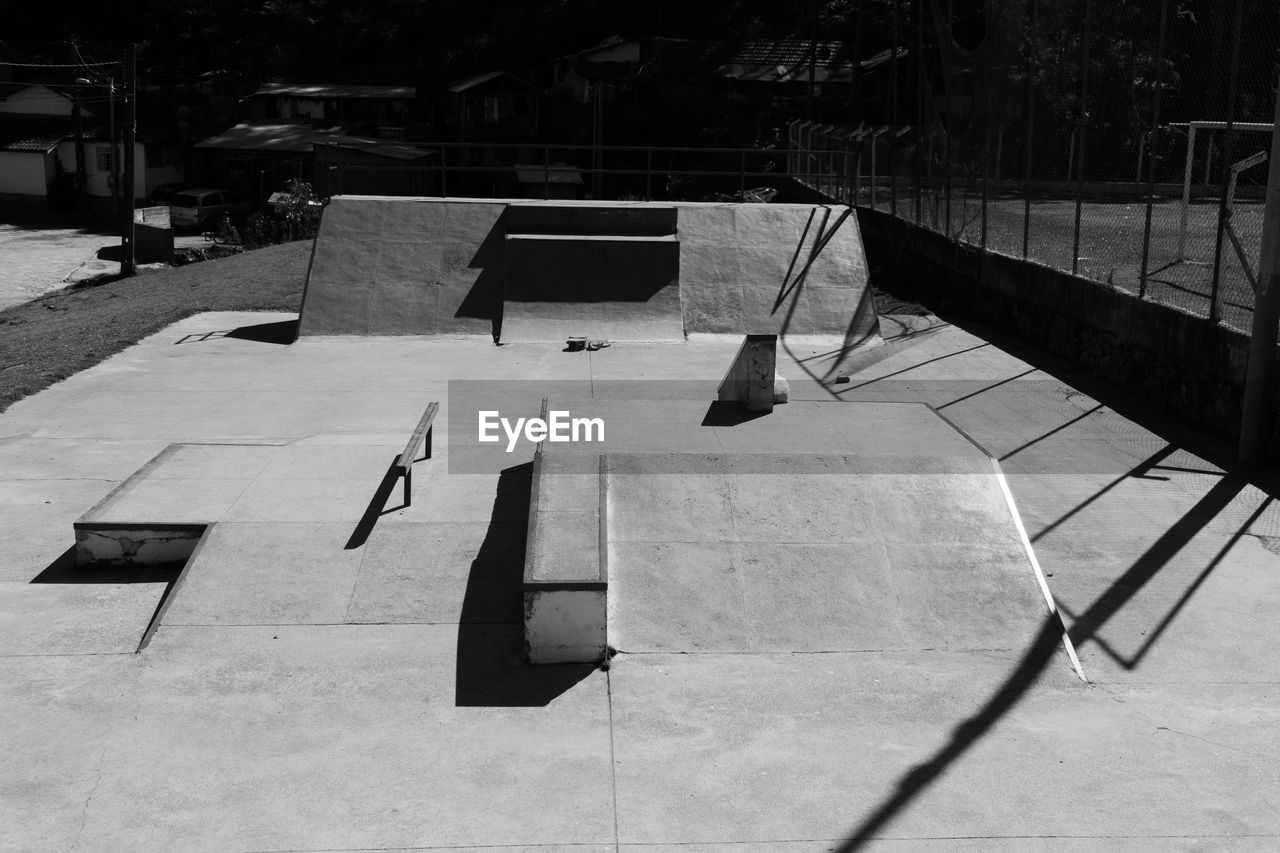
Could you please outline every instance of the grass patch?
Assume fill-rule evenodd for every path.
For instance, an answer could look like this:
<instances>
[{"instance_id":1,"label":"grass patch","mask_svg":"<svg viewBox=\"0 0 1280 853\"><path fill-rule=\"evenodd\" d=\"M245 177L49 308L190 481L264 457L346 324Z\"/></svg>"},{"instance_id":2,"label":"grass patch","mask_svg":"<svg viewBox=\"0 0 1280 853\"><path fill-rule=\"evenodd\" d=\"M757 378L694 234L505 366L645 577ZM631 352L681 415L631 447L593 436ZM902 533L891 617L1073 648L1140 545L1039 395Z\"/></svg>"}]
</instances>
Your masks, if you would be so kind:
<instances>
[{"instance_id":1,"label":"grass patch","mask_svg":"<svg viewBox=\"0 0 1280 853\"><path fill-rule=\"evenodd\" d=\"M101 362L151 334L189 316L207 311L299 311L312 241L303 241L264 248L230 257L140 275L77 289L70 288L50 293L28 303L0 311L0 413L20 399Z\"/></svg>"}]
</instances>

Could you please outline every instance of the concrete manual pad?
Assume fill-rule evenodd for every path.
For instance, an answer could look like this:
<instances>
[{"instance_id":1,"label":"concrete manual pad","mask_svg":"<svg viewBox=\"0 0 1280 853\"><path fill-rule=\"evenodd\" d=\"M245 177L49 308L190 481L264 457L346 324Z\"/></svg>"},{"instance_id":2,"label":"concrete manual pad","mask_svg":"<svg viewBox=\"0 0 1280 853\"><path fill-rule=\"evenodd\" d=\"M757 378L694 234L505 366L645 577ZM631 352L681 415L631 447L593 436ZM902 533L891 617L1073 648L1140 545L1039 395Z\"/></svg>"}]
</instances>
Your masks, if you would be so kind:
<instances>
[{"instance_id":1,"label":"concrete manual pad","mask_svg":"<svg viewBox=\"0 0 1280 853\"><path fill-rule=\"evenodd\" d=\"M310 624L343 622L363 555L357 550L344 550L352 529L346 524L219 523L209 529L186 570L183 582L177 589L163 619L163 626L194 625Z\"/></svg>"},{"instance_id":2,"label":"concrete manual pad","mask_svg":"<svg viewBox=\"0 0 1280 853\"><path fill-rule=\"evenodd\" d=\"M1033 640L1048 616L1047 607L995 475L951 472L977 468L972 460L910 460L903 468L936 467L937 473L867 473L867 459L773 455L761 463L760 471L819 469L828 473L754 473L752 469L689 453L686 474L669 473L680 466L678 457L608 457L608 533L611 607L610 642L616 649L633 652L723 649L746 638L746 647L757 651L835 651L905 649L1020 649ZM699 555L710 545L723 552L712 563L679 557L681 547ZM722 591L690 595L686 588L695 584ZM872 470L888 465L888 457L880 457Z\"/></svg>"}]
</instances>

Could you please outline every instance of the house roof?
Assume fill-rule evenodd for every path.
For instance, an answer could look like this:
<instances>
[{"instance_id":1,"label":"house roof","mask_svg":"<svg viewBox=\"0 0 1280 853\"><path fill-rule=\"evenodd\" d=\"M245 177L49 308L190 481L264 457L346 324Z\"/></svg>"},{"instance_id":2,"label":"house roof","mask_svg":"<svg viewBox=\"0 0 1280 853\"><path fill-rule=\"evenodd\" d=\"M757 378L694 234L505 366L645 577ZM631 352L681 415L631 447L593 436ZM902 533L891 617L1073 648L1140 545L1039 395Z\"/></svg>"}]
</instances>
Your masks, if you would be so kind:
<instances>
[{"instance_id":1,"label":"house roof","mask_svg":"<svg viewBox=\"0 0 1280 853\"><path fill-rule=\"evenodd\" d=\"M853 65L842 43L837 41L811 41L803 39L747 40L731 48L730 52L713 74L718 77L765 82L796 82L808 80L810 55L814 53L814 81L819 82L847 82L852 79Z\"/></svg>"},{"instance_id":2,"label":"house roof","mask_svg":"<svg viewBox=\"0 0 1280 853\"><path fill-rule=\"evenodd\" d=\"M491 71L463 78L452 83L447 86L447 91L458 94L481 86L504 77L509 79L524 87L536 90L537 86L515 75L505 71Z\"/></svg>"},{"instance_id":3,"label":"house roof","mask_svg":"<svg viewBox=\"0 0 1280 853\"><path fill-rule=\"evenodd\" d=\"M46 153L56 146L59 142L72 136L73 127L70 117L47 115L12 114L14 115L0 115L0 150L38 152Z\"/></svg>"},{"instance_id":4,"label":"house roof","mask_svg":"<svg viewBox=\"0 0 1280 853\"><path fill-rule=\"evenodd\" d=\"M194 147L203 149L240 150L308 154L317 146L331 146L357 150L399 160L415 160L436 155L437 152L401 143L345 135L343 128L338 126L322 129L299 123L264 123L244 122L199 142Z\"/></svg>"},{"instance_id":5,"label":"house roof","mask_svg":"<svg viewBox=\"0 0 1280 853\"><path fill-rule=\"evenodd\" d=\"M0 100L4 100L23 91L35 88L45 90L69 101L73 100L73 96L55 84L32 82L5 82L0 84Z\"/></svg>"},{"instance_id":6,"label":"house roof","mask_svg":"<svg viewBox=\"0 0 1280 853\"><path fill-rule=\"evenodd\" d=\"M416 86L390 85L340 84L316 83L268 83L261 86L253 95L289 95L314 99L331 98L402 99L413 99L416 94Z\"/></svg>"},{"instance_id":7,"label":"house roof","mask_svg":"<svg viewBox=\"0 0 1280 853\"><path fill-rule=\"evenodd\" d=\"M392 159L409 161L438 156L438 151L382 140L372 140L353 136L335 135L312 142L315 147L325 146L358 151Z\"/></svg>"},{"instance_id":8,"label":"house roof","mask_svg":"<svg viewBox=\"0 0 1280 853\"><path fill-rule=\"evenodd\" d=\"M43 136L39 137L24 138L8 140L0 139L0 151L48 153L54 149L66 137L60 136Z\"/></svg>"},{"instance_id":9,"label":"house roof","mask_svg":"<svg viewBox=\"0 0 1280 853\"><path fill-rule=\"evenodd\" d=\"M336 127L325 130L318 129L306 124L290 123L265 123L243 122L227 130L196 143L195 148L249 150L282 152L309 153L314 143L325 141L329 136L342 133L342 128Z\"/></svg>"}]
</instances>

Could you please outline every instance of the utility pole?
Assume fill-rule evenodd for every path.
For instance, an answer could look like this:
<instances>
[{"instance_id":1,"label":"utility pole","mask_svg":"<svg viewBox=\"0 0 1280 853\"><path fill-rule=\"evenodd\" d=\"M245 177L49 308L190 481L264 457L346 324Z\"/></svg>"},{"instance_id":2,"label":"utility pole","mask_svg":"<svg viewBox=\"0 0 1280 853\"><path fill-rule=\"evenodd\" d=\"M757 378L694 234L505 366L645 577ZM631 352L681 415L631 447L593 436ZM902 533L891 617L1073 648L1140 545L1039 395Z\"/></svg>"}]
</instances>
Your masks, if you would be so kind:
<instances>
[{"instance_id":1,"label":"utility pole","mask_svg":"<svg viewBox=\"0 0 1280 853\"><path fill-rule=\"evenodd\" d=\"M816 0L808 0L806 8L806 29L809 42L808 47L808 80L805 115L807 120L813 120L815 93L816 52L816 20L817 16L816 7Z\"/></svg>"},{"instance_id":2,"label":"utility pole","mask_svg":"<svg viewBox=\"0 0 1280 853\"><path fill-rule=\"evenodd\" d=\"M1251 332L1238 453L1239 461L1248 466L1258 466L1263 462L1275 405L1272 388L1275 369L1278 325L1280 321L1280 134L1273 126L1260 254L1258 281ZM1280 125L1280 97L1277 97L1273 122Z\"/></svg>"},{"instance_id":3,"label":"utility pole","mask_svg":"<svg viewBox=\"0 0 1280 853\"><path fill-rule=\"evenodd\" d=\"M88 215L89 209L84 132L81 102L82 94L81 81L77 80L72 104L75 142L75 151L76 169L75 180L78 211L80 215ZM83 84L88 84L89 80L83 80Z\"/></svg>"},{"instance_id":4,"label":"utility pole","mask_svg":"<svg viewBox=\"0 0 1280 853\"><path fill-rule=\"evenodd\" d=\"M109 169L110 175L110 192L112 200L112 213L118 215L120 210L119 184L120 180L118 141L116 133L115 108L116 91L113 71L108 83L109 91L108 107L109 111L108 133L110 141Z\"/></svg>"},{"instance_id":5,"label":"utility pole","mask_svg":"<svg viewBox=\"0 0 1280 853\"><path fill-rule=\"evenodd\" d=\"M122 224L122 238L121 275L127 277L136 274L135 233L135 154L137 103L136 46L131 43L127 46L126 57L125 102L126 111L124 123L124 220Z\"/></svg>"}]
</instances>

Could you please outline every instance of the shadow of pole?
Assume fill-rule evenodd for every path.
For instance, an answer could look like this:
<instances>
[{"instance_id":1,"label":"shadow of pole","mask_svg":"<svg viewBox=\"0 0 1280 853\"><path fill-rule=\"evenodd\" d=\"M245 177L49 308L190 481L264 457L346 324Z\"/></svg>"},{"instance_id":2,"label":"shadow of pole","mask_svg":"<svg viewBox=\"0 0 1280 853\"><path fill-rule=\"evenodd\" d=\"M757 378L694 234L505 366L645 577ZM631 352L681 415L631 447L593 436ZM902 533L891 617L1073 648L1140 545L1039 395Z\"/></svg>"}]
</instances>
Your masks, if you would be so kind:
<instances>
[{"instance_id":1,"label":"shadow of pole","mask_svg":"<svg viewBox=\"0 0 1280 853\"><path fill-rule=\"evenodd\" d=\"M1060 641L1062 628L1059 618L1051 615L1045 619L1031 646L1008 677L982 708L954 729L951 740L929 760L914 767L900 778L895 792L853 830L848 839L835 849L839 853L848 853L861 849L980 739L1015 705L1035 682L1055 655ZM1068 633L1077 647L1092 637L1180 550L1244 489L1248 482L1244 478L1232 476L1223 479L1155 543L1080 616Z\"/></svg>"},{"instance_id":2,"label":"shadow of pole","mask_svg":"<svg viewBox=\"0 0 1280 853\"><path fill-rule=\"evenodd\" d=\"M406 507L405 503L388 509L385 504L400 478L399 470L397 464L400 456L396 455L389 464L386 472L365 510L344 547L344 550L353 550L361 547L366 543L380 516Z\"/></svg>"}]
</instances>

